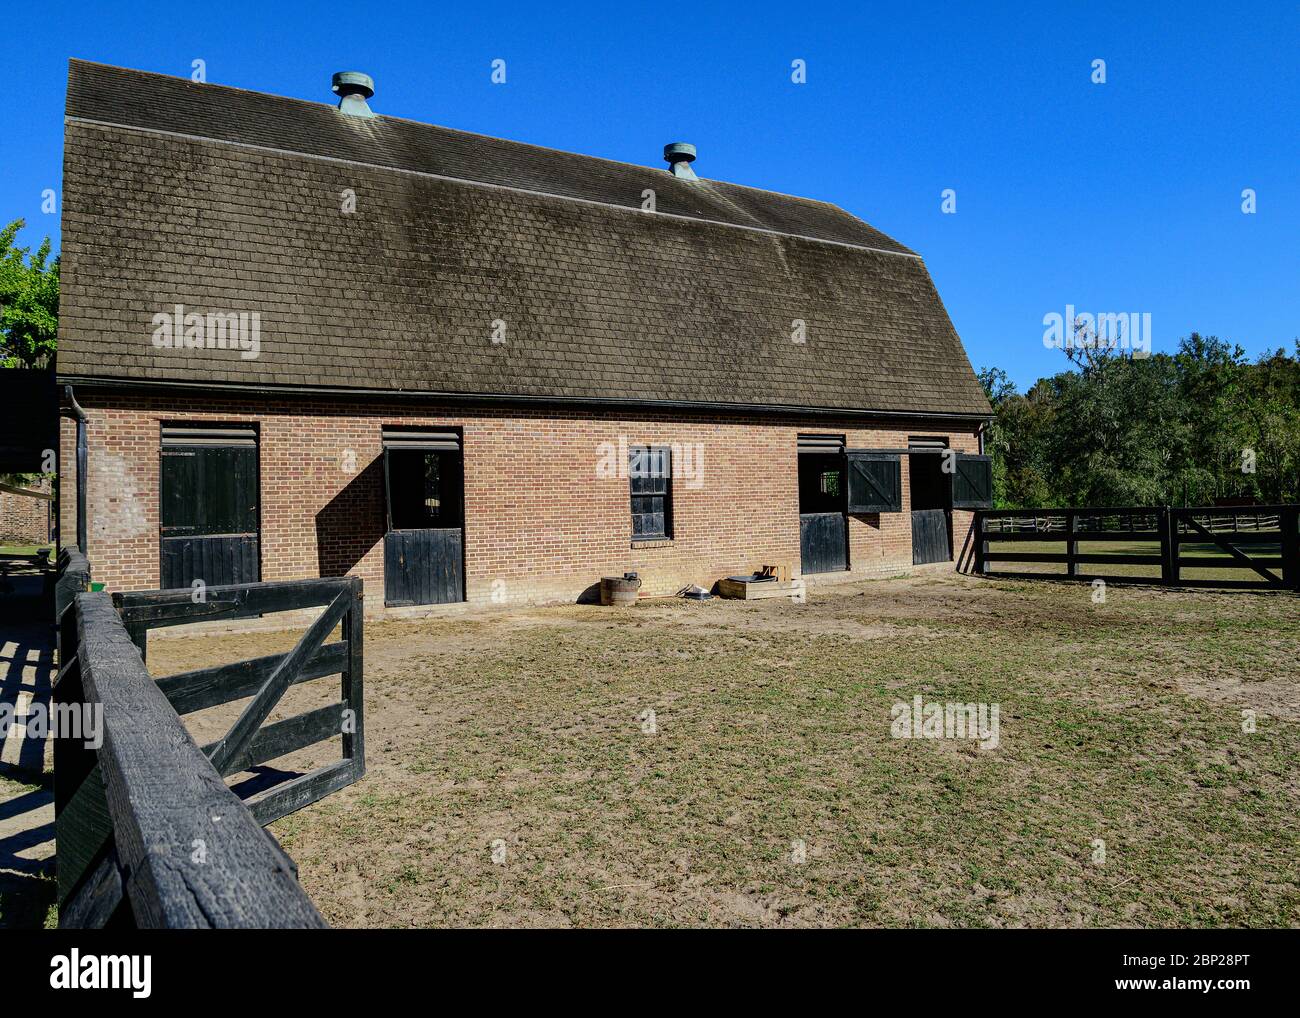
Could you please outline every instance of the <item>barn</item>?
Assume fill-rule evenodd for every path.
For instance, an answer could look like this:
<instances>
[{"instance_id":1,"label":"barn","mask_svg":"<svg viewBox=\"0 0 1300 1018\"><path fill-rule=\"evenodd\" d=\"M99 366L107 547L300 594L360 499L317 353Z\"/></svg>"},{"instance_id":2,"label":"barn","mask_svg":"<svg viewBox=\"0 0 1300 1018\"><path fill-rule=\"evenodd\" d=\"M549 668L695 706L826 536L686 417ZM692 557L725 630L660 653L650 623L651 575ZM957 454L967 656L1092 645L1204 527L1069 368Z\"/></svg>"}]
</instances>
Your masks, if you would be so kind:
<instances>
[{"instance_id":1,"label":"barn","mask_svg":"<svg viewBox=\"0 0 1300 1018\"><path fill-rule=\"evenodd\" d=\"M371 612L437 604L508 604L583 599L604 576L637 572L645 595L666 594L773 564L826 580L891 575L954 558L992 487L980 436L991 411L921 256L832 204L709 179L693 145L666 145L666 166L621 163L383 116L370 78L350 71L320 82L329 102L316 103L74 60L70 66L66 114L58 382L84 415L85 477L76 477L76 422L65 418L60 440L62 533L75 533L78 489L95 577L114 591L352 574L365 580Z\"/></svg>"}]
</instances>

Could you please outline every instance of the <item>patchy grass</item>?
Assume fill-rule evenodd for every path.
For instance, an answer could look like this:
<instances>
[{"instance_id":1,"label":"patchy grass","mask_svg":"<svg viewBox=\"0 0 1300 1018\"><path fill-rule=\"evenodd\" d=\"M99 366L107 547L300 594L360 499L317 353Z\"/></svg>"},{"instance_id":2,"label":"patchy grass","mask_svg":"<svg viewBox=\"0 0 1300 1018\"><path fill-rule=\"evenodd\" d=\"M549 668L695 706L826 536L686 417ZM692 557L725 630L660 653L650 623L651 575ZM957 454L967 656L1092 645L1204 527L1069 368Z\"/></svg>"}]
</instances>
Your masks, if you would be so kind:
<instances>
[{"instance_id":1,"label":"patchy grass","mask_svg":"<svg viewBox=\"0 0 1300 1018\"><path fill-rule=\"evenodd\" d=\"M1300 922L1300 773L1300 610L1294 596L1112 587L1104 604L1092 604L1089 587L934 576L814 590L805 606L784 602L643 603L627 610L574 606L367 626L367 778L275 825L273 830L297 861L307 890L332 924L365 926L504 925L1218 926L1293 926ZM967 741L893 739L890 708L919 694L927 700L999 704L1000 746L984 751ZM295 633L156 640L149 661L156 674L283 649ZM1243 710L1255 711L1255 733L1243 732Z\"/></svg>"}]
</instances>

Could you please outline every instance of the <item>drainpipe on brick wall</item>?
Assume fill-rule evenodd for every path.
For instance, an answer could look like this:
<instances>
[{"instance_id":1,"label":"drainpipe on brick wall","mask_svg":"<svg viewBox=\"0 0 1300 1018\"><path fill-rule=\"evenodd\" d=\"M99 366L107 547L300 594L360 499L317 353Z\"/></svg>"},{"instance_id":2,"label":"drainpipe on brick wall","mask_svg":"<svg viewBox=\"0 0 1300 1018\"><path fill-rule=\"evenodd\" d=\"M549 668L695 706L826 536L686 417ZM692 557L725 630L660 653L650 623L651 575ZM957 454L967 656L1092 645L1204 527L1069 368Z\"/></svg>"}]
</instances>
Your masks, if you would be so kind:
<instances>
[{"instance_id":1,"label":"drainpipe on brick wall","mask_svg":"<svg viewBox=\"0 0 1300 1018\"><path fill-rule=\"evenodd\" d=\"M61 416L70 417L76 420L77 506L77 536L78 550L84 555L88 554L86 503L88 454L87 441L87 419L85 413L75 399L72 386L65 386L65 395L71 407L61 410ZM63 474L60 469L60 505L64 496ZM60 525L56 527L56 550L61 537L61 520Z\"/></svg>"}]
</instances>

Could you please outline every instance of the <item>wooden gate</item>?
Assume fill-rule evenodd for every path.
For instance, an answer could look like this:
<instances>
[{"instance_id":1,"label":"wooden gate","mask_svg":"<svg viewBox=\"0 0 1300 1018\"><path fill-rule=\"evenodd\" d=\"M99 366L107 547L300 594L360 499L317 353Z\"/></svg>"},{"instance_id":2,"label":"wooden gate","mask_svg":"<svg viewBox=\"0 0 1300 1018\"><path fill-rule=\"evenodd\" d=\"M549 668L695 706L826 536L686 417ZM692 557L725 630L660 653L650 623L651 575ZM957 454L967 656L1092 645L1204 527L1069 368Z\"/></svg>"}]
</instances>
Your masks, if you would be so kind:
<instances>
[{"instance_id":1,"label":"wooden gate","mask_svg":"<svg viewBox=\"0 0 1300 1018\"><path fill-rule=\"evenodd\" d=\"M67 735L55 739L54 757L59 926L83 928L130 922L148 927L321 926L325 924L297 883L295 865L261 827L359 779L364 773L362 677L362 584L356 577L206 588L204 601L192 601L190 590L122 593L74 593L90 583L84 556L70 556L59 626L60 673L53 695L58 710L102 711L101 745ZM291 651L154 679L146 667L148 629L207 620L229 620L312 607L324 608ZM257 779L228 786L224 778L255 771L300 749L338 739L342 758L307 769L286 768L269 788ZM265 723L291 685L338 675L338 693L329 704L271 723ZM180 715L239 700L248 701L225 736L200 749L184 726Z\"/></svg>"},{"instance_id":2,"label":"wooden gate","mask_svg":"<svg viewBox=\"0 0 1300 1018\"><path fill-rule=\"evenodd\" d=\"M160 586L164 589L188 588L198 579L208 586L254 583L259 577L259 493L258 448L255 428L247 427L213 428L165 426L162 432L160 475Z\"/></svg>"}]
</instances>

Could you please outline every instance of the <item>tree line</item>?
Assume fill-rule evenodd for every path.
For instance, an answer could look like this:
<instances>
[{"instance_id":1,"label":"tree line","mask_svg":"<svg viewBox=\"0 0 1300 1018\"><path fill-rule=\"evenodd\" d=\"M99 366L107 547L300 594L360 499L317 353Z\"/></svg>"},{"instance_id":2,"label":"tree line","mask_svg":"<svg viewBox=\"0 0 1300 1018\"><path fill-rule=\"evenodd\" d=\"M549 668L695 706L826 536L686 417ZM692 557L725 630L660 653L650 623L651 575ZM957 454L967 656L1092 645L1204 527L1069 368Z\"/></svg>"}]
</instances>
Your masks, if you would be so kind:
<instances>
[{"instance_id":1,"label":"tree line","mask_svg":"<svg viewBox=\"0 0 1300 1018\"><path fill-rule=\"evenodd\" d=\"M1290 354L1282 347L1250 361L1238 344L1194 333L1180 341L1176 353L1141 356L1083 344L1065 349L1072 366L1019 393L1001 368L984 368L978 375L995 412L984 446L992 458L995 504L1010 508L1246 504L1300 502L1300 339Z\"/></svg>"}]
</instances>

